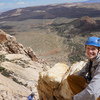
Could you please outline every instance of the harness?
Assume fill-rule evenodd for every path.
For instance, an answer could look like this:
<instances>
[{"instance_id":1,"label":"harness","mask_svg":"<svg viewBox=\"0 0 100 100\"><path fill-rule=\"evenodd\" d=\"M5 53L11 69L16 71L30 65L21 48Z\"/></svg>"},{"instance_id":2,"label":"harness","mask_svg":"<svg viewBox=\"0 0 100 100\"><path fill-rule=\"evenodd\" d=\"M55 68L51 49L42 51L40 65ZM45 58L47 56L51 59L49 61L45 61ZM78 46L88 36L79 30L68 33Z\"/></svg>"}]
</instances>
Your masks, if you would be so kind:
<instances>
[{"instance_id":1,"label":"harness","mask_svg":"<svg viewBox=\"0 0 100 100\"><path fill-rule=\"evenodd\" d=\"M90 60L89 68L88 79L90 82L92 78L91 75L91 71L92 63L94 63Z\"/></svg>"},{"instance_id":2,"label":"harness","mask_svg":"<svg viewBox=\"0 0 100 100\"><path fill-rule=\"evenodd\" d=\"M92 78L91 75L91 71L92 63L94 63L90 60L89 68L88 79L90 82ZM95 69L99 66L97 65L93 68Z\"/></svg>"}]
</instances>

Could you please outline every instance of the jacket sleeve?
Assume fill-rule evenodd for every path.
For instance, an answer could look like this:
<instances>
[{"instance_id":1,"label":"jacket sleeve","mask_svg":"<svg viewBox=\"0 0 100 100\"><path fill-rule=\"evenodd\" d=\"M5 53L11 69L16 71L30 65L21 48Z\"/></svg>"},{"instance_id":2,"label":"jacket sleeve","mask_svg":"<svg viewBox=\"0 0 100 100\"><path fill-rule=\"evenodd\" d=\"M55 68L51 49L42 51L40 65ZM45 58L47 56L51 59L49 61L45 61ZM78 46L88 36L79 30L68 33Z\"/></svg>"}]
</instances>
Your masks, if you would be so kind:
<instances>
[{"instance_id":1,"label":"jacket sleeve","mask_svg":"<svg viewBox=\"0 0 100 100\"><path fill-rule=\"evenodd\" d=\"M86 75L86 74L88 71L89 62L87 62L83 68L78 72L78 75L82 76Z\"/></svg>"},{"instance_id":2,"label":"jacket sleeve","mask_svg":"<svg viewBox=\"0 0 100 100\"><path fill-rule=\"evenodd\" d=\"M74 94L73 100L97 100L97 99L100 95L100 65L99 65L95 72L95 74L91 81L85 89L81 92L75 95Z\"/></svg>"}]
</instances>

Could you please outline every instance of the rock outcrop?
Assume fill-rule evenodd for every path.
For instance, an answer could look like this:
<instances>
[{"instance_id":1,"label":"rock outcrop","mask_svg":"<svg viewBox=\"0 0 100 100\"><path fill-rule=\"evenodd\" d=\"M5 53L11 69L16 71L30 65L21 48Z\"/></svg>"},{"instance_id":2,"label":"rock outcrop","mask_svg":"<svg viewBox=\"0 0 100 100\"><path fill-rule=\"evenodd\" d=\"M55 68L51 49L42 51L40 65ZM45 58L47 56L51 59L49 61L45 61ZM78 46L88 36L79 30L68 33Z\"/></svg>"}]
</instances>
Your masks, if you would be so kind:
<instances>
[{"instance_id":1,"label":"rock outcrop","mask_svg":"<svg viewBox=\"0 0 100 100\"><path fill-rule=\"evenodd\" d=\"M83 61L75 63L70 67L69 67L65 64L59 63L55 65L55 66L50 69L46 71L41 72L39 77L38 84L38 91L40 100L72 100L73 93L72 92L68 84L66 78L67 80L67 76L73 74L73 73L77 74L78 71L82 69L81 68L85 65L86 61Z\"/></svg>"},{"instance_id":2,"label":"rock outcrop","mask_svg":"<svg viewBox=\"0 0 100 100\"><path fill-rule=\"evenodd\" d=\"M30 93L31 93L27 88L23 86L23 87L20 85L16 83L12 80L8 78L7 78L0 74L0 100L26 100L26 99L29 94Z\"/></svg>"},{"instance_id":3,"label":"rock outcrop","mask_svg":"<svg viewBox=\"0 0 100 100\"><path fill-rule=\"evenodd\" d=\"M8 53L13 54L13 53L16 54L23 54L29 57L34 61L38 61L38 60L32 49L29 47L25 48L25 46L24 48L22 44L18 44L15 37L5 33L4 31L0 30L0 49L1 53L2 51L7 53L10 54Z\"/></svg>"},{"instance_id":4,"label":"rock outcrop","mask_svg":"<svg viewBox=\"0 0 100 100\"><path fill-rule=\"evenodd\" d=\"M32 49L29 47L25 48L22 44L17 43L16 39L15 37L5 33L4 31L0 30L0 100L26 100L28 96L31 92L34 92L37 99L38 99L37 84L38 82L39 72L43 71L43 68L41 68L45 65L38 63L38 60Z\"/></svg>"}]
</instances>

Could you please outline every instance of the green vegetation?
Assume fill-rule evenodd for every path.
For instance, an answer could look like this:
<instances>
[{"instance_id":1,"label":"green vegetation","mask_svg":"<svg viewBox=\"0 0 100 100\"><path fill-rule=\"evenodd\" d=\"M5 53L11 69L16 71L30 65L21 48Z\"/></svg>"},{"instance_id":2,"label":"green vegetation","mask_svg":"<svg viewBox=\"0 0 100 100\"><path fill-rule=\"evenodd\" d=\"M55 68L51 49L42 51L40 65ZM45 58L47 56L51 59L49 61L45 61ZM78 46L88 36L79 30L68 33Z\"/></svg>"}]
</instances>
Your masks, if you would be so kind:
<instances>
[{"instance_id":1,"label":"green vegetation","mask_svg":"<svg viewBox=\"0 0 100 100\"><path fill-rule=\"evenodd\" d=\"M0 72L2 72L5 68L0 66Z\"/></svg>"},{"instance_id":2,"label":"green vegetation","mask_svg":"<svg viewBox=\"0 0 100 100\"><path fill-rule=\"evenodd\" d=\"M11 77L10 73L11 75L11 72L10 72L5 69L0 73L3 75L7 77Z\"/></svg>"},{"instance_id":3,"label":"green vegetation","mask_svg":"<svg viewBox=\"0 0 100 100\"><path fill-rule=\"evenodd\" d=\"M93 29L93 24L90 28L91 24L87 24L88 21L83 18L69 18L57 18L53 19L30 19L22 21L11 21L13 22L8 21L1 24L1 26L10 26L14 27L11 29L14 31L10 31L10 29L7 29L4 31L13 35L14 33L16 38L18 42L22 44L26 47L31 47L36 54L40 59L45 59L46 63L48 63L48 65L54 65L54 63L61 62L66 62L67 64L82 60L86 59L85 58L85 55L84 44L87 38L91 36L100 36L99 31L100 30L99 27L94 27ZM99 23L100 21L99 17L95 17L97 18L91 18L94 19ZM51 53L53 50L57 50L57 52L53 54ZM23 67L25 67L24 62L20 64ZM6 60L3 58L2 56L3 60ZM67 57L64 56L66 55ZM82 24L81 22L82 20ZM66 54L67 52L67 56ZM90 27L87 27L88 26Z\"/></svg>"},{"instance_id":4,"label":"green vegetation","mask_svg":"<svg viewBox=\"0 0 100 100\"><path fill-rule=\"evenodd\" d=\"M84 45L78 44L68 44L72 46L70 48L74 47L73 48L69 55L68 56L69 59L71 63L72 63L86 59L85 58L85 50L83 46Z\"/></svg>"},{"instance_id":5,"label":"green vegetation","mask_svg":"<svg viewBox=\"0 0 100 100\"><path fill-rule=\"evenodd\" d=\"M5 56L6 55L0 55L0 62L2 62L7 61L12 62L13 60L6 59Z\"/></svg>"},{"instance_id":6,"label":"green vegetation","mask_svg":"<svg viewBox=\"0 0 100 100\"><path fill-rule=\"evenodd\" d=\"M4 55L0 55L0 62L4 62L5 60L5 56Z\"/></svg>"},{"instance_id":7,"label":"green vegetation","mask_svg":"<svg viewBox=\"0 0 100 100\"><path fill-rule=\"evenodd\" d=\"M3 26L1 26L0 29L12 29L13 27L14 26L5 25Z\"/></svg>"},{"instance_id":8,"label":"green vegetation","mask_svg":"<svg viewBox=\"0 0 100 100\"><path fill-rule=\"evenodd\" d=\"M74 20L68 23L62 23L56 24L54 23L50 26L52 26L51 30L54 31L56 31L56 34L62 37L66 38L66 41L62 43L67 44L68 48L69 55L68 56L70 62L73 63L77 61L83 60L86 59L84 45L87 38L91 36L96 36L100 37L100 34L96 34L98 33L100 29L99 30L100 25L99 24L95 24L95 23L99 23L100 21L95 21L91 18L87 16L84 16L84 17L77 19ZM92 21L93 23L90 22Z\"/></svg>"},{"instance_id":9,"label":"green vegetation","mask_svg":"<svg viewBox=\"0 0 100 100\"><path fill-rule=\"evenodd\" d=\"M24 85L26 88L27 84L22 84L24 83L20 82L15 78L13 78L13 82L14 81L19 84L22 85Z\"/></svg>"}]
</instances>

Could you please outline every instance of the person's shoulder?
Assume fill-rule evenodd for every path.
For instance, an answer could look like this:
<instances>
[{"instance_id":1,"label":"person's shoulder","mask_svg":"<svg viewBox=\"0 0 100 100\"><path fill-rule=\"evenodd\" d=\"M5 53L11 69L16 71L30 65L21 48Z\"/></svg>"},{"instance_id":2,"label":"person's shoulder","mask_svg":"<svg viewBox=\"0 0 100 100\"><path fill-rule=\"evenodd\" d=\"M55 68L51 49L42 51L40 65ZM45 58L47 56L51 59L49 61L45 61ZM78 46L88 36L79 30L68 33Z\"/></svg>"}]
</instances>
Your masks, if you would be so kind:
<instances>
[{"instance_id":1,"label":"person's shoulder","mask_svg":"<svg viewBox=\"0 0 100 100\"><path fill-rule=\"evenodd\" d=\"M100 63L96 66L100 68Z\"/></svg>"},{"instance_id":2,"label":"person's shoulder","mask_svg":"<svg viewBox=\"0 0 100 100\"><path fill-rule=\"evenodd\" d=\"M31 97L31 95L29 95L28 98L29 100Z\"/></svg>"}]
</instances>

